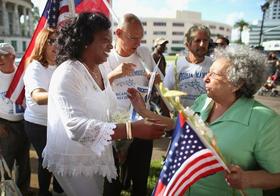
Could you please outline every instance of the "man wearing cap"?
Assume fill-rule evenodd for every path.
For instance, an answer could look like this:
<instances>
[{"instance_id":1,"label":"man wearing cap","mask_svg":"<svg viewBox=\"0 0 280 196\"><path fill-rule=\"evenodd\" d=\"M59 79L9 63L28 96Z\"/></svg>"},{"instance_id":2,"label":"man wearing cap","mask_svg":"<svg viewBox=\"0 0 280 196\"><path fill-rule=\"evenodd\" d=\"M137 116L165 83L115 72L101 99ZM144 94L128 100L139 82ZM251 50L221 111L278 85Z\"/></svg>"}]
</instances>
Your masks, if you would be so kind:
<instances>
[{"instance_id":1,"label":"man wearing cap","mask_svg":"<svg viewBox=\"0 0 280 196\"><path fill-rule=\"evenodd\" d=\"M205 92L205 86L203 80L204 76L207 74L212 63L212 59L210 57L206 56L208 49L210 37L210 32L209 28L203 25L193 25L185 34L185 44L187 51L187 55L178 57L173 65L167 66L166 73L164 80L164 86L170 89L176 89L187 93L187 96L181 96L180 99L184 107L192 105L194 101L197 97Z\"/></svg>"},{"instance_id":2,"label":"man wearing cap","mask_svg":"<svg viewBox=\"0 0 280 196\"><path fill-rule=\"evenodd\" d=\"M12 102L12 101L5 97L5 95L10 84L16 71L16 67L14 64L16 55L13 46L7 43L0 43L0 154L2 154L11 171L15 161L16 163L16 169L15 173L16 177L16 183L23 195L27 194L29 189L30 177L29 150L30 145L24 130L23 119L23 115L24 109L23 107Z\"/></svg>"},{"instance_id":3,"label":"man wearing cap","mask_svg":"<svg viewBox=\"0 0 280 196\"><path fill-rule=\"evenodd\" d=\"M160 37L154 40L154 49L152 53L153 58L156 64L158 64L159 70L161 71L161 75L162 79L164 78L165 74L166 65L166 61L164 56L163 53L164 53L166 49L166 45L168 44L168 40L162 37ZM167 107L163 101L159 94L156 90L154 90L152 91L151 102L151 110L154 111L160 111L161 114L165 116L169 116L169 111Z\"/></svg>"},{"instance_id":4,"label":"man wearing cap","mask_svg":"<svg viewBox=\"0 0 280 196\"><path fill-rule=\"evenodd\" d=\"M154 42L154 49L152 54L154 61L158 64L159 61L159 68L163 75L164 77L165 75L166 61L164 56L163 53L164 53L166 49L166 45L168 42L169 41L162 37L158 37Z\"/></svg>"}]
</instances>

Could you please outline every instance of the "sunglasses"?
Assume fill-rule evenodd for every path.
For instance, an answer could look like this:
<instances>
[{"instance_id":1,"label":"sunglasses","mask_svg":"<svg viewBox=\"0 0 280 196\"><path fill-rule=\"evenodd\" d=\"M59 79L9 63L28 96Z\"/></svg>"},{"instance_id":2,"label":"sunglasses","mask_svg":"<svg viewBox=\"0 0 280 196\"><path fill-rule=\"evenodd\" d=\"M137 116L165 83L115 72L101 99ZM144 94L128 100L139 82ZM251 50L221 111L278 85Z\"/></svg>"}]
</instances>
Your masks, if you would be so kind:
<instances>
[{"instance_id":1,"label":"sunglasses","mask_svg":"<svg viewBox=\"0 0 280 196\"><path fill-rule=\"evenodd\" d=\"M51 46L55 45L56 41L56 39L50 38L47 39L47 44Z\"/></svg>"}]
</instances>

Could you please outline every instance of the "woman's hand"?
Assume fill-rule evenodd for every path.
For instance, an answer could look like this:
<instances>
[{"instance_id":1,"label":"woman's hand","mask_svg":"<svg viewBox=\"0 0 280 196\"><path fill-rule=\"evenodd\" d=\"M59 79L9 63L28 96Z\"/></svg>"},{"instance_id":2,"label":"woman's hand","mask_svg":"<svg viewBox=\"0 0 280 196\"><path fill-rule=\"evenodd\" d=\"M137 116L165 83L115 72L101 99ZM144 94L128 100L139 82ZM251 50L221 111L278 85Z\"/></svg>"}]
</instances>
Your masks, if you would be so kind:
<instances>
[{"instance_id":1,"label":"woman's hand","mask_svg":"<svg viewBox=\"0 0 280 196\"><path fill-rule=\"evenodd\" d=\"M146 106L143 98L139 92L135 89L134 88L130 88L126 91L128 92L128 96L136 112L140 114L140 115L146 110Z\"/></svg>"},{"instance_id":2,"label":"woman's hand","mask_svg":"<svg viewBox=\"0 0 280 196\"><path fill-rule=\"evenodd\" d=\"M250 186L250 181L249 176L248 176L246 171L245 171L237 165L232 165L229 167L230 173L227 172L225 175L226 183L227 181L228 185L234 188L238 189L242 189L249 188Z\"/></svg>"},{"instance_id":3,"label":"woman's hand","mask_svg":"<svg viewBox=\"0 0 280 196\"><path fill-rule=\"evenodd\" d=\"M132 137L134 137L144 139L156 139L161 137L162 136L163 136L165 130L167 126L168 125L160 124L159 124L157 120L149 119L144 119L132 123Z\"/></svg>"}]
</instances>

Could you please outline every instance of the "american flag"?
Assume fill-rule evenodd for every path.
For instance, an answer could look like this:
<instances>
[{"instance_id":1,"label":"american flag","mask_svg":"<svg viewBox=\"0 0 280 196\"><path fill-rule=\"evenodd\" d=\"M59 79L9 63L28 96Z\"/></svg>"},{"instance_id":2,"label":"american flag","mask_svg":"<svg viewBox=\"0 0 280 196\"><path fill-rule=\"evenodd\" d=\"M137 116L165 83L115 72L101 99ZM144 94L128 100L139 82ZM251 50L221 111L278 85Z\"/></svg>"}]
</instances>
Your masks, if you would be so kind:
<instances>
[{"instance_id":1,"label":"american flag","mask_svg":"<svg viewBox=\"0 0 280 196\"><path fill-rule=\"evenodd\" d=\"M152 195L156 196L179 195L183 195L190 186L201 178L220 171L224 170L224 168L212 151L205 146L198 135L186 121L182 115L183 114L179 114L177 121L175 130L172 139L172 143L167 156L157 184Z\"/></svg>"},{"instance_id":2,"label":"american flag","mask_svg":"<svg viewBox=\"0 0 280 196\"><path fill-rule=\"evenodd\" d=\"M69 8L69 1L73 1L73 5L75 6L75 13L89 12L93 12L98 11L103 13L109 17L109 11L103 1L103 0L48 0L45 7L41 17L35 30L32 37L28 47L23 56L12 81L6 94L6 97L10 99L20 105L24 104L23 103L24 97L24 89L23 76L25 68L25 64L26 60L30 56L32 51L34 47L35 41L38 34L44 27L48 27L56 28L58 25L63 23L67 19L71 16L71 12ZM110 4L111 0L104 0Z\"/></svg>"}]
</instances>

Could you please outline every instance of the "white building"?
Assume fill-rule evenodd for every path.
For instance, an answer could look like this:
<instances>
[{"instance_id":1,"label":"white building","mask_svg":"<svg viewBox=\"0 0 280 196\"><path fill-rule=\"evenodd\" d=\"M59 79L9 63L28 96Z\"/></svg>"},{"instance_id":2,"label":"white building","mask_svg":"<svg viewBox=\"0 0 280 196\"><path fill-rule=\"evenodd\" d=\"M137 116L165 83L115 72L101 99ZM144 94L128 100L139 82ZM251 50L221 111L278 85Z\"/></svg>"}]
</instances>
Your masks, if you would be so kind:
<instances>
[{"instance_id":1,"label":"white building","mask_svg":"<svg viewBox=\"0 0 280 196\"><path fill-rule=\"evenodd\" d=\"M6 42L11 43L14 47L18 55L22 55L26 49L34 29L33 24L32 10L33 6L31 0L0 0L0 42Z\"/></svg>"},{"instance_id":2,"label":"white building","mask_svg":"<svg viewBox=\"0 0 280 196\"><path fill-rule=\"evenodd\" d=\"M144 29L145 33L142 41L142 44L152 49L153 45L153 41L158 37L163 37L170 41L167 45L167 53L173 53L181 51L185 49L184 42L184 34L192 25L197 24L202 24L208 26L211 32L211 36L214 40L218 34L222 35L230 39L231 35L232 26L222 23L211 21L201 20L201 12L187 11L176 11L176 18L140 18L142 22Z\"/></svg>"},{"instance_id":3,"label":"white building","mask_svg":"<svg viewBox=\"0 0 280 196\"><path fill-rule=\"evenodd\" d=\"M263 32L261 41L261 45L263 45L263 42L275 40L280 40L280 0L267 0L268 3L269 1L269 6L265 13L265 16L263 26ZM249 45L253 46L257 46L259 44L261 27L261 20L259 20L257 25L252 25L249 34Z\"/></svg>"}]
</instances>

